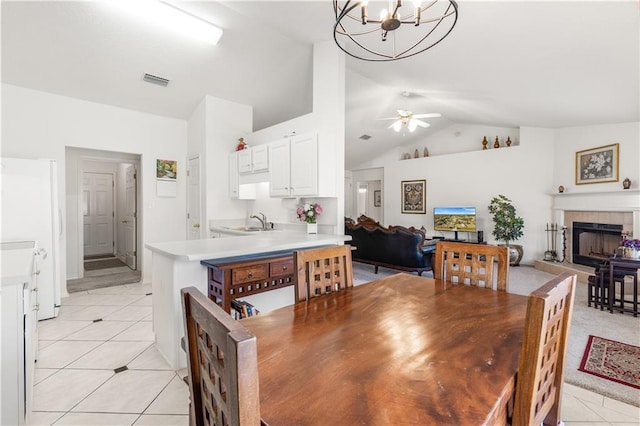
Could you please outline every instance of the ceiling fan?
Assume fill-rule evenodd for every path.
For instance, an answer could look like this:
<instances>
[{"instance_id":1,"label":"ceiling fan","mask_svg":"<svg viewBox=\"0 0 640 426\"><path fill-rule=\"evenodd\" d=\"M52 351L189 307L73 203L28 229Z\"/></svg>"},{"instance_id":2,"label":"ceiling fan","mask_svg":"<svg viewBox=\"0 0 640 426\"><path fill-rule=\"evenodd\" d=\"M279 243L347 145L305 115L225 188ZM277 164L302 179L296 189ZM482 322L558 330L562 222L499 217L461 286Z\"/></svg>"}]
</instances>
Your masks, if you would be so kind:
<instances>
[{"instance_id":1,"label":"ceiling fan","mask_svg":"<svg viewBox=\"0 0 640 426\"><path fill-rule=\"evenodd\" d=\"M396 120L387 128L393 128L397 133L401 130L403 126L407 126L410 132L415 131L417 127L421 127L426 128L430 126L430 124L419 119L424 118L442 117L440 113L429 113L415 114L408 110L399 109L397 112L397 116L393 117L381 118L378 120Z\"/></svg>"}]
</instances>

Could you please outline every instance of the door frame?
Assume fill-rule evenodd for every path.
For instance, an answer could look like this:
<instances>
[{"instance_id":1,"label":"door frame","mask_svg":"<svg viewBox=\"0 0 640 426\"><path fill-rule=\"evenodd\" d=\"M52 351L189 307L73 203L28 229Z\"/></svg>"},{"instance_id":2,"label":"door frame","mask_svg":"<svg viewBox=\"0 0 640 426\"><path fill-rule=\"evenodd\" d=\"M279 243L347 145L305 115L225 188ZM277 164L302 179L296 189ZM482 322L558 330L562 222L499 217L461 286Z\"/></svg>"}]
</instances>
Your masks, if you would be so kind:
<instances>
[{"instance_id":1,"label":"door frame","mask_svg":"<svg viewBox=\"0 0 640 426\"><path fill-rule=\"evenodd\" d=\"M206 238L206 234L204 232L205 228L202 227L203 219L202 178L202 166L200 153L187 158L187 173L186 210L186 238L189 239L190 233L190 198L191 190L190 192L191 176L191 160L197 160L199 169L198 176L198 210L199 208L198 214L200 219L199 238Z\"/></svg>"},{"instance_id":2,"label":"door frame","mask_svg":"<svg viewBox=\"0 0 640 426\"><path fill-rule=\"evenodd\" d=\"M136 204L137 208L136 225L136 244L137 260L136 269L142 272L142 263L141 234L143 221L142 208L142 173L140 173L142 160L141 154L103 151L81 148L70 148L78 154L77 159L78 162L76 179L78 188L76 194L65 194L65 197L69 195L75 195L77 199L76 211L79 219L77 222L77 237L76 241L77 249L78 278L84 278L84 233L82 217L82 180L85 169L84 162L89 161L124 164L134 164L138 172L136 186ZM114 198L117 198L117 187L114 193ZM73 240L67 238L67 245ZM114 225L114 233L117 234L116 230Z\"/></svg>"}]
</instances>

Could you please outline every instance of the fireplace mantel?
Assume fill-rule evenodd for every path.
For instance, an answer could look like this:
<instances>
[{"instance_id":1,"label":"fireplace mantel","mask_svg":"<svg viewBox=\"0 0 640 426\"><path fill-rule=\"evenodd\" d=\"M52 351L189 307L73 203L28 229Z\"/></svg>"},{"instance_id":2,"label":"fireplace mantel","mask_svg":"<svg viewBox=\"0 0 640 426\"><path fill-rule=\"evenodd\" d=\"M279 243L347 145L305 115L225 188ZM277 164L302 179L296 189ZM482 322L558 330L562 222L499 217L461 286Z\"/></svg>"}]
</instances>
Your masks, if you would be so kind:
<instances>
[{"instance_id":1,"label":"fireplace mantel","mask_svg":"<svg viewBox=\"0 0 640 426\"><path fill-rule=\"evenodd\" d=\"M634 189L627 190L586 192L568 192L552 194L553 202L552 207L554 210L577 211L608 211L627 212L640 211L640 190Z\"/></svg>"}]
</instances>

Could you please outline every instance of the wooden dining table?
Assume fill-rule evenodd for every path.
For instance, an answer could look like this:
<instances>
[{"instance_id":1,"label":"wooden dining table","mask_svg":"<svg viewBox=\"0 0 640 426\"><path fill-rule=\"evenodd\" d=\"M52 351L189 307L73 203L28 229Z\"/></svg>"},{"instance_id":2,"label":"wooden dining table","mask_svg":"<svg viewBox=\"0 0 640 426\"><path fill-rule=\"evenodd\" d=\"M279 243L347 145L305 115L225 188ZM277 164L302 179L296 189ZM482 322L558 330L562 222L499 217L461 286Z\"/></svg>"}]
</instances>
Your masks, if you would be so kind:
<instances>
[{"instance_id":1,"label":"wooden dining table","mask_svg":"<svg viewBox=\"0 0 640 426\"><path fill-rule=\"evenodd\" d=\"M270 426L287 425L399 425L403 424L430 425L460 425L503 424L506 420L507 405L513 394L523 334L527 297L519 295L461 284L455 285L438 280L402 273L245 319L241 323L257 336L261 416Z\"/></svg>"}]
</instances>

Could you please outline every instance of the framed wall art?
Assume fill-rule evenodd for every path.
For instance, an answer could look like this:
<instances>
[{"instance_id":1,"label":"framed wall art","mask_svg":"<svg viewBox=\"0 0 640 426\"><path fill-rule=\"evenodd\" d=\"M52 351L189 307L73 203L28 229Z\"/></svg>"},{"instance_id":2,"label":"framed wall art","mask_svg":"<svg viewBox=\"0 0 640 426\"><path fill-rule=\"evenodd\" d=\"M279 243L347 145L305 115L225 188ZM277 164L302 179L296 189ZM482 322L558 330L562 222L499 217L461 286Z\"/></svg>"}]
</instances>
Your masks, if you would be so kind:
<instances>
[{"instance_id":1,"label":"framed wall art","mask_svg":"<svg viewBox=\"0 0 640 426\"><path fill-rule=\"evenodd\" d=\"M418 214L426 214L426 180L413 180L411 181L402 181L401 186L402 194L401 213Z\"/></svg>"},{"instance_id":2,"label":"framed wall art","mask_svg":"<svg viewBox=\"0 0 640 426\"><path fill-rule=\"evenodd\" d=\"M618 175L619 153L619 143L613 144L576 152L576 185L609 182L617 182L619 179Z\"/></svg>"},{"instance_id":3,"label":"framed wall art","mask_svg":"<svg viewBox=\"0 0 640 426\"><path fill-rule=\"evenodd\" d=\"M381 205L381 190L374 190L374 207L380 207Z\"/></svg>"}]
</instances>

